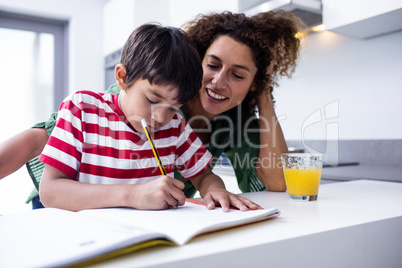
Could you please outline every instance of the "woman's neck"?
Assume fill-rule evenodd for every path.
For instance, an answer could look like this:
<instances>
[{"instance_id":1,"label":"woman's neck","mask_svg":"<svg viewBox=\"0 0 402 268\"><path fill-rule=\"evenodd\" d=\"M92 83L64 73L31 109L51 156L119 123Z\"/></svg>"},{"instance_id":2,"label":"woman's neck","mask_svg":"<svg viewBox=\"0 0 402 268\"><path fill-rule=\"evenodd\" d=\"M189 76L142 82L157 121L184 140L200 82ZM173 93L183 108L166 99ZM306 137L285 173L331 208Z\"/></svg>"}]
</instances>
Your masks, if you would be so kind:
<instances>
[{"instance_id":1,"label":"woman's neck","mask_svg":"<svg viewBox=\"0 0 402 268\"><path fill-rule=\"evenodd\" d=\"M193 128L193 125L205 127L217 116L212 114L211 114L205 111L203 107L202 106L199 96L198 96L188 102L187 105L185 114L185 118L190 124Z\"/></svg>"},{"instance_id":2,"label":"woman's neck","mask_svg":"<svg viewBox=\"0 0 402 268\"><path fill-rule=\"evenodd\" d=\"M185 118L186 120L194 131L197 134L204 144L207 144L210 138L211 133L207 133L209 132L204 129L210 129L210 123L216 116L210 114L204 110L200 101L199 96L198 96L193 99L187 103L185 114Z\"/></svg>"}]
</instances>

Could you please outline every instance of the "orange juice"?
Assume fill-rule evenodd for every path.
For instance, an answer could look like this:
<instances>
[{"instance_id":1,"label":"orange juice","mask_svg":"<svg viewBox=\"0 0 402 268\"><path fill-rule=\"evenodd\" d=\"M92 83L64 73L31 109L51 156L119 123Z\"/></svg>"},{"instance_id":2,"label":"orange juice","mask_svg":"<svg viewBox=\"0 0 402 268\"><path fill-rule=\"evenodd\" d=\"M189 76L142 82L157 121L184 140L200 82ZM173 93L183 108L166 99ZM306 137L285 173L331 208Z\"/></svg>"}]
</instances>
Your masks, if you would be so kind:
<instances>
[{"instance_id":1,"label":"orange juice","mask_svg":"<svg viewBox=\"0 0 402 268\"><path fill-rule=\"evenodd\" d=\"M294 169L284 168L284 173L288 194L293 195L306 196L310 196L317 195L319 187L321 175L321 168L313 169Z\"/></svg>"}]
</instances>

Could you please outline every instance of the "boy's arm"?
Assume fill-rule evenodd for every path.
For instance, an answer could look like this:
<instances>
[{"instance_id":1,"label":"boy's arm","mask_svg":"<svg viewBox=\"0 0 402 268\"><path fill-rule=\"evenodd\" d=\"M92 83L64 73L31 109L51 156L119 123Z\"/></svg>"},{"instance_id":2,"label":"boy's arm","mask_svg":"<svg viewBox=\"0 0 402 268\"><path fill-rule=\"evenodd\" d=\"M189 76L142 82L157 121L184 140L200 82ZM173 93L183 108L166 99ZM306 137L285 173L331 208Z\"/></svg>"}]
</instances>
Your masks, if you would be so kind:
<instances>
[{"instance_id":1,"label":"boy's arm","mask_svg":"<svg viewBox=\"0 0 402 268\"><path fill-rule=\"evenodd\" d=\"M228 212L231 206L239 209L242 211L246 211L250 209L260 209L261 207L250 200L246 198L239 196L227 191L225 187L224 183L221 178L216 175L207 167L204 171L197 176L191 179L191 181L197 190L199 190L200 194L204 199L204 203L205 203L208 209L212 209L220 205L223 209L224 212Z\"/></svg>"},{"instance_id":2,"label":"boy's arm","mask_svg":"<svg viewBox=\"0 0 402 268\"><path fill-rule=\"evenodd\" d=\"M49 165L45 165L40 187L40 198L45 207L53 207L75 211L86 209L116 207L130 207L140 209L165 209L171 206L183 205L185 201L185 196L181 189L185 187L183 183L167 176L162 176L155 180L142 184L110 184L108 185L83 183L72 179L57 169Z\"/></svg>"},{"instance_id":3,"label":"boy's arm","mask_svg":"<svg viewBox=\"0 0 402 268\"><path fill-rule=\"evenodd\" d=\"M48 139L48 134L45 128L32 128L24 131L14 136L0 144L0 180L16 171L21 167L27 162L41 153Z\"/></svg>"}]
</instances>

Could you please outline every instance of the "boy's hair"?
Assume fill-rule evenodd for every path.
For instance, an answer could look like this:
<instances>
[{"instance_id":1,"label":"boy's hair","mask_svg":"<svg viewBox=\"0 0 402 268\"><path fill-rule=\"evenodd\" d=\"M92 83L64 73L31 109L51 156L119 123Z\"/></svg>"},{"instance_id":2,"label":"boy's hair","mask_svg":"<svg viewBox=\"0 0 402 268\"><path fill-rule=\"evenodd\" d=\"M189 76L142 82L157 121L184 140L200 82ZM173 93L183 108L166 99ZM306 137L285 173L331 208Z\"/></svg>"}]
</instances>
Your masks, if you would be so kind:
<instances>
[{"instance_id":1,"label":"boy's hair","mask_svg":"<svg viewBox=\"0 0 402 268\"><path fill-rule=\"evenodd\" d=\"M200 58L194 44L184 31L180 29L172 27L164 27L154 24L145 24L135 29L126 42L123 49L121 57L121 64L125 65L126 69L126 88L130 87L137 79L148 79L149 83L159 85L172 86L172 90L177 88L178 92L177 100L180 104L184 104L195 97L201 87L203 72Z\"/></svg>"}]
</instances>

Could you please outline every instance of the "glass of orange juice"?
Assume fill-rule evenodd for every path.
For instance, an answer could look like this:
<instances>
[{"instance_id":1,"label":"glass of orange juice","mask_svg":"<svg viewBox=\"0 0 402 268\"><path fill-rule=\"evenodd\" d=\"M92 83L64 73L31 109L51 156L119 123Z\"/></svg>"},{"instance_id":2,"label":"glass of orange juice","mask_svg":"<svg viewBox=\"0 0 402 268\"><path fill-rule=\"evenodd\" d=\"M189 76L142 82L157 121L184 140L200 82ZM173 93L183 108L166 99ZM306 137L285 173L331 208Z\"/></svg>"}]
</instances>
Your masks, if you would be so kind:
<instances>
[{"instance_id":1,"label":"glass of orange juice","mask_svg":"<svg viewBox=\"0 0 402 268\"><path fill-rule=\"evenodd\" d=\"M293 200L306 201L313 201L317 200L323 162L323 154L297 153L286 153L281 155L281 159L289 198Z\"/></svg>"}]
</instances>

